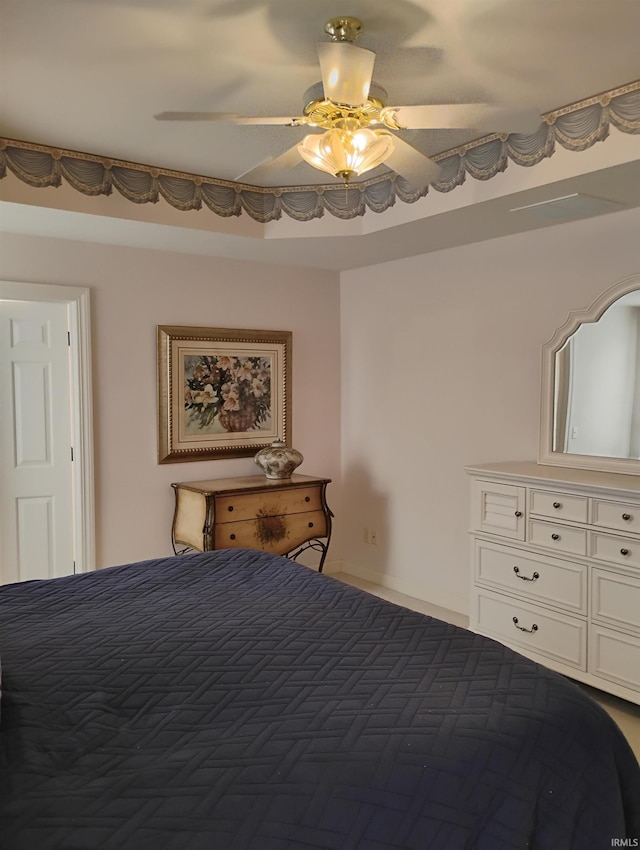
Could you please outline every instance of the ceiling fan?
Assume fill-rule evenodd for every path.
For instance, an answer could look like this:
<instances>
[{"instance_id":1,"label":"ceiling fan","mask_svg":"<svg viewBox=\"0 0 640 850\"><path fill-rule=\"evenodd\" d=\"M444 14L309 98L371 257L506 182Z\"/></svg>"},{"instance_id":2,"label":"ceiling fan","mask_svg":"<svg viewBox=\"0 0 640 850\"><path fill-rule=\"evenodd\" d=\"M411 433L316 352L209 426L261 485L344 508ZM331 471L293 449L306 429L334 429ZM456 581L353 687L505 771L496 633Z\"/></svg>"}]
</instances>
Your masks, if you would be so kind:
<instances>
[{"instance_id":1,"label":"ceiling fan","mask_svg":"<svg viewBox=\"0 0 640 850\"><path fill-rule=\"evenodd\" d=\"M372 80L375 53L357 46L353 43L362 30L362 22L356 18L345 16L330 19L325 26L325 32L331 40L317 45L322 80L306 91L303 115L280 117L255 117L216 112L161 112L154 116L157 120L176 121L215 121L243 125L273 125L321 128L324 133L312 133L277 157L271 157L237 178L246 181L258 181L277 170L296 167L302 159L312 166L342 180L346 185L354 178L382 164L404 178L409 184L422 187L437 179L439 168L435 162L402 139L396 132L407 129L446 129L467 128L489 132L532 132L540 126L541 117L535 110L515 110L485 103L386 106L387 92Z\"/></svg>"}]
</instances>

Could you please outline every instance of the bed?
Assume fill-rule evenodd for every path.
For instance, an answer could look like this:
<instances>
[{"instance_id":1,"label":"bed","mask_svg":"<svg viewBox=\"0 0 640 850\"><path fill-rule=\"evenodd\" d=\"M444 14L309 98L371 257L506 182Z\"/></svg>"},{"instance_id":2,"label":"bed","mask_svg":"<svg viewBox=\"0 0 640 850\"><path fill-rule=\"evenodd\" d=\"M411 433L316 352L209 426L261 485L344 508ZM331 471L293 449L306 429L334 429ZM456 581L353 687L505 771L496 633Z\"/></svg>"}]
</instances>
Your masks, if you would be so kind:
<instances>
[{"instance_id":1,"label":"bed","mask_svg":"<svg viewBox=\"0 0 640 850\"><path fill-rule=\"evenodd\" d=\"M447 850L595 850L632 844L640 835L640 769L622 734L606 713L574 684L482 636L397 606L277 556L249 550L227 550L153 560L65 578L0 587L0 652L3 688L0 721L0 846L5 850Z\"/></svg>"}]
</instances>

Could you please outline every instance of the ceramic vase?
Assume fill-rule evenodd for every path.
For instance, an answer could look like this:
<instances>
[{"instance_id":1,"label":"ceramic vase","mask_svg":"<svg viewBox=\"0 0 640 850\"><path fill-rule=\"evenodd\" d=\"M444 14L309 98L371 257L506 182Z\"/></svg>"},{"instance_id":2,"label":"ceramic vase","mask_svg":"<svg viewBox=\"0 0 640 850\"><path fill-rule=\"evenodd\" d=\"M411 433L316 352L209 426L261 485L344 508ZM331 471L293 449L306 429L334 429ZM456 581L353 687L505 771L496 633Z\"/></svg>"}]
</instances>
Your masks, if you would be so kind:
<instances>
[{"instance_id":1,"label":"ceramic vase","mask_svg":"<svg viewBox=\"0 0 640 850\"><path fill-rule=\"evenodd\" d=\"M287 447L284 442L278 439L274 441L271 445L258 451L254 458L257 465L261 467L265 475L269 479L285 479L290 478L293 472L303 461L303 456L300 452L293 448Z\"/></svg>"}]
</instances>

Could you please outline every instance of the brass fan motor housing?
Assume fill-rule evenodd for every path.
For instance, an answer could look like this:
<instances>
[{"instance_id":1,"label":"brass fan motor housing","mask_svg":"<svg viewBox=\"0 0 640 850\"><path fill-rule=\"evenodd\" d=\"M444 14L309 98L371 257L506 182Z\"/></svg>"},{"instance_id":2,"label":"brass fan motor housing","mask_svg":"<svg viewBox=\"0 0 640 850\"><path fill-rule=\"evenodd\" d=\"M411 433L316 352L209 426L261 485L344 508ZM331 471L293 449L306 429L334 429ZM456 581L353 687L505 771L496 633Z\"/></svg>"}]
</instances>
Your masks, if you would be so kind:
<instances>
[{"instance_id":1,"label":"brass fan motor housing","mask_svg":"<svg viewBox=\"0 0 640 850\"><path fill-rule=\"evenodd\" d=\"M331 129L336 126L336 122L348 119L356 119L362 128L377 124L398 128L389 122L387 113L392 111L384 106L387 96L386 89L373 81L370 86L368 100L363 104L355 106L337 103L324 97L323 84L319 82L310 87L305 93L304 98L303 120L293 124L296 126L301 124L319 127L325 129Z\"/></svg>"},{"instance_id":2,"label":"brass fan motor housing","mask_svg":"<svg viewBox=\"0 0 640 850\"><path fill-rule=\"evenodd\" d=\"M353 119L357 121L360 127L365 128L372 124L383 123L380 118L380 113L383 107L383 103L375 98L369 98L367 102L357 107L339 104L327 99L310 101L304 109L305 123L327 129L334 127L338 121L343 121L347 119Z\"/></svg>"}]
</instances>

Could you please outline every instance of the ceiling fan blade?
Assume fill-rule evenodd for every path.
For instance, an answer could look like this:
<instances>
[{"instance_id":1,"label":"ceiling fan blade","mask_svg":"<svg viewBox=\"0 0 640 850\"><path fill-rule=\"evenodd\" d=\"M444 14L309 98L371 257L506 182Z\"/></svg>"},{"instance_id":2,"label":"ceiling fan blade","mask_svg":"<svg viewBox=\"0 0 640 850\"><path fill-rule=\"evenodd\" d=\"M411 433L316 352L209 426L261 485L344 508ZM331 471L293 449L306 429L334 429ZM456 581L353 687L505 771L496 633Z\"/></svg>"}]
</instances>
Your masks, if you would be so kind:
<instances>
[{"instance_id":1,"label":"ceiling fan blade","mask_svg":"<svg viewBox=\"0 0 640 850\"><path fill-rule=\"evenodd\" d=\"M387 107L383 112L392 113L393 119L399 129L454 129L465 128L481 130L489 132L510 132L531 133L538 129L541 123L541 115L533 109L518 109L482 103L469 103L467 104L449 104Z\"/></svg>"},{"instance_id":2,"label":"ceiling fan blade","mask_svg":"<svg viewBox=\"0 0 640 850\"><path fill-rule=\"evenodd\" d=\"M303 121L303 118L266 116L261 117L241 116L233 113L211 112L161 112L153 116L156 120L167 121L204 121L229 123L239 125L267 125L290 126Z\"/></svg>"},{"instance_id":3,"label":"ceiling fan blade","mask_svg":"<svg viewBox=\"0 0 640 850\"><path fill-rule=\"evenodd\" d=\"M318 44L318 53L325 98L337 103L352 106L357 106L367 102L376 54L347 42L327 42Z\"/></svg>"},{"instance_id":4,"label":"ceiling fan blade","mask_svg":"<svg viewBox=\"0 0 640 850\"><path fill-rule=\"evenodd\" d=\"M417 188L425 186L438 179L441 170L437 164L398 136L393 134L394 149L390 156L385 160L384 164L405 179L408 183Z\"/></svg>"},{"instance_id":5,"label":"ceiling fan blade","mask_svg":"<svg viewBox=\"0 0 640 850\"><path fill-rule=\"evenodd\" d=\"M259 184L278 177L280 172L290 170L301 164L303 161L298 152L296 144L279 155L269 157L247 171L234 178L238 181L253 184Z\"/></svg>"}]
</instances>

